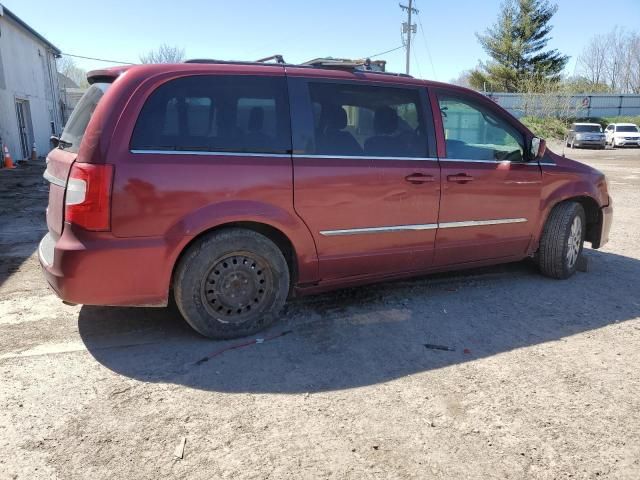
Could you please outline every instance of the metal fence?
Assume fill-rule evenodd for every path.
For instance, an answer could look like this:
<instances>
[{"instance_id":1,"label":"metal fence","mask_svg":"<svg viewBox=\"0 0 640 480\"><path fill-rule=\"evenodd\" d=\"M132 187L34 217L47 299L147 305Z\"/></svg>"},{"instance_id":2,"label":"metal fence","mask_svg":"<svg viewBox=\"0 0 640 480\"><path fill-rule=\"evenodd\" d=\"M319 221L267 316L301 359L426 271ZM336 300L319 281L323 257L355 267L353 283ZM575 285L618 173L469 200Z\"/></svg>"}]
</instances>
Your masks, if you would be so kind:
<instances>
[{"instance_id":1,"label":"metal fence","mask_svg":"<svg viewBox=\"0 0 640 480\"><path fill-rule=\"evenodd\" d=\"M505 93L487 93L486 95L517 117L530 116L538 116L545 117L549 116L585 118L590 117L640 116L640 95L624 94L617 95L611 94L589 94L567 95L537 94Z\"/></svg>"}]
</instances>

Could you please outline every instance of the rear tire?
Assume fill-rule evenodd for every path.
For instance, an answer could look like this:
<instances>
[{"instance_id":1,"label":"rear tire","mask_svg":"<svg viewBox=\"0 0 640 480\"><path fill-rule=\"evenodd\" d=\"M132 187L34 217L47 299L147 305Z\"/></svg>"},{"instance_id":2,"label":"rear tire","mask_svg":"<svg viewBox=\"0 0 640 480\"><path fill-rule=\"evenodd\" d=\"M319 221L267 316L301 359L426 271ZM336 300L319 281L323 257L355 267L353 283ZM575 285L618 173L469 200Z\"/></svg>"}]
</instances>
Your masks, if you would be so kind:
<instances>
[{"instance_id":1,"label":"rear tire","mask_svg":"<svg viewBox=\"0 0 640 480\"><path fill-rule=\"evenodd\" d=\"M176 303L183 317L192 328L204 336L216 339L227 339L254 334L274 323L288 296L290 279L288 264L279 248L267 238L251 230L234 228L219 231L207 235L188 248L177 266L173 286Z\"/></svg>"},{"instance_id":2,"label":"rear tire","mask_svg":"<svg viewBox=\"0 0 640 480\"><path fill-rule=\"evenodd\" d=\"M582 253L586 227L585 214L583 206L576 202L568 201L559 204L553 208L544 227L537 257L540 270L546 276L558 279L566 279L575 273L579 257Z\"/></svg>"}]
</instances>

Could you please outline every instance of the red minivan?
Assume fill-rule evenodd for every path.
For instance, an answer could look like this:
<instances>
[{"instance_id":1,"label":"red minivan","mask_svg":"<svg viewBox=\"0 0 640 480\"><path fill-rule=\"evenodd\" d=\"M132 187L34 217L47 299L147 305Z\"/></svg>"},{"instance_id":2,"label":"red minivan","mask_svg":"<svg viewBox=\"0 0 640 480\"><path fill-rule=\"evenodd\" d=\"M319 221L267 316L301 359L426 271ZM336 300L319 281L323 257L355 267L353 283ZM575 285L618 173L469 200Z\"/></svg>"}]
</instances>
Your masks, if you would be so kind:
<instances>
[{"instance_id":1,"label":"red minivan","mask_svg":"<svg viewBox=\"0 0 640 480\"><path fill-rule=\"evenodd\" d=\"M536 259L542 273L556 279L572 276L585 239L596 249L607 241L613 211L602 172L554 154L520 122L485 96L461 87L361 69L210 61L195 61L182 64L121 67L90 72L90 88L75 109L56 146L48 155L45 177L49 182L48 232L39 245L39 257L49 284L65 302L97 305L166 306L172 295L186 321L205 337L228 338L251 334L273 323L288 296L420 274L516 261L529 257Z\"/></svg>"}]
</instances>

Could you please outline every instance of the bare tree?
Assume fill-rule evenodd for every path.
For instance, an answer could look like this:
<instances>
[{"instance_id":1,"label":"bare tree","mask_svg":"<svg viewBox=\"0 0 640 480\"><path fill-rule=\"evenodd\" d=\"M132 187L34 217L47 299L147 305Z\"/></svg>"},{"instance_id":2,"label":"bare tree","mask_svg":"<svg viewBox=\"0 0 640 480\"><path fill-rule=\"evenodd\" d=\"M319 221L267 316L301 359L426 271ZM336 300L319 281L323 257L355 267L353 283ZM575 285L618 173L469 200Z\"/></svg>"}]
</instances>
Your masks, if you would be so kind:
<instances>
[{"instance_id":1,"label":"bare tree","mask_svg":"<svg viewBox=\"0 0 640 480\"><path fill-rule=\"evenodd\" d=\"M623 30L616 27L607 35L607 50L608 48L606 67L606 72L607 80L613 91L622 91L622 86L625 67L625 62L626 36Z\"/></svg>"},{"instance_id":2,"label":"bare tree","mask_svg":"<svg viewBox=\"0 0 640 480\"><path fill-rule=\"evenodd\" d=\"M159 63L180 63L184 61L185 55L185 50L176 46L171 46L166 44L162 44L156 50L152 50L145 54L140 54L140 62L144 64Z\"/></svg>"},{"instance_id":3,"label":"bare tree","mask_svg":"<svg viewBox=\"0 0 640 480\"><path fill-rule=\"evenodd\" d=\"M605 35L594 36L587 45L578 59L578 64L580 76L585 78L594 86L594 91L599 90L601 84L607 84L611 92L620 93L640 93L640 34L636 32L626 32L616 26L609 34Z\"/></svg>"},{"instance_id":4,"label":"bare tree","mask_svg":"<svg viewBox=\"0 0 640 480\"><path fill-rule=\"evenodd\" d=\"M627 74L625 78L627 78L627 83L626 92L629 93L640 94L640 32L632 32L627 39L627 60L625 65L626 67Z\"/></svg>"},{"instance_id":5,"label":"bare tree","mask_svg":"<svg viewBox=\"0 0 640 480\"><path fill-rule=\"evenodd\" d=\"M597 85L605 82L606 70L607 63L608 41L607 37L600 35L592 37L592 38L578 58L578 63L582 76L589 80L592 84Z\"/></svg>"},{"instance_id":6,"label":"bare tree","mask_svg":"<svg viewBox=\"0 0 640 480\"><path fill-rule=\"evenodd\" d=\"M87 88L89 84L86 77L87 72L76 65L75 61L71 57L63 56L57 60L57 68L58 72L64 75L70 79L81 88Z\"/></svg>"},{"instance_id":7,"label":"bare tree","mask_svg":"<svg viewBox=\"0 0 640 480\"><path fill-rule=\"evenodd\" d=\"M460 86L469 88L471 87L470 80L471 74L471 70L465 70L460 73L456 78L450 80L450 83Z\"/></svg>"}]
</instances>

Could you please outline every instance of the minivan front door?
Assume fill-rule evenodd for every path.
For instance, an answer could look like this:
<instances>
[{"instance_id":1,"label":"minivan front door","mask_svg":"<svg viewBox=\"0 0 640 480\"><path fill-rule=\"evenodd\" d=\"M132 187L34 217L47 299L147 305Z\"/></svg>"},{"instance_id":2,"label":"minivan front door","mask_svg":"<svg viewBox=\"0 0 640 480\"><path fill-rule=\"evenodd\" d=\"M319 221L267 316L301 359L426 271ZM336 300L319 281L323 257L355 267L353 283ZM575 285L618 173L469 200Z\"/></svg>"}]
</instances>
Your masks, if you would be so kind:
<instances>
[{"instance_id":1,"label":"minivan front door","mask_svg":"<svg viewBox=\"0 0 640 480\"><path fill-rule=\"evenodd\" d=\"M539 216L541 188L541 169L537 162L526 162L524 134L514 126L490 103L458 91L440 89L435 91L441 122L436 128L441 128L445 142L445 155L440 157L442 177L442 195L440 207L439 226L436 243L435 265L440 266L502 258L524 256L531 240L533 230Z\"/></svg>"},{"instance_id":2,"label":"minivan front door","mask_svg":"<svg viewBox=\"0 0 640 480\"><path fill-rule=\"evenodd\" d=\"M307 79L295 76L295 69L289 69L288 76L292 119L295 210L311 231L316 243L322 280L425 270L432 262L440 194L440 168L435 156L434 132L425 89L326 79Z\"/></svg>"}]
</instances>

